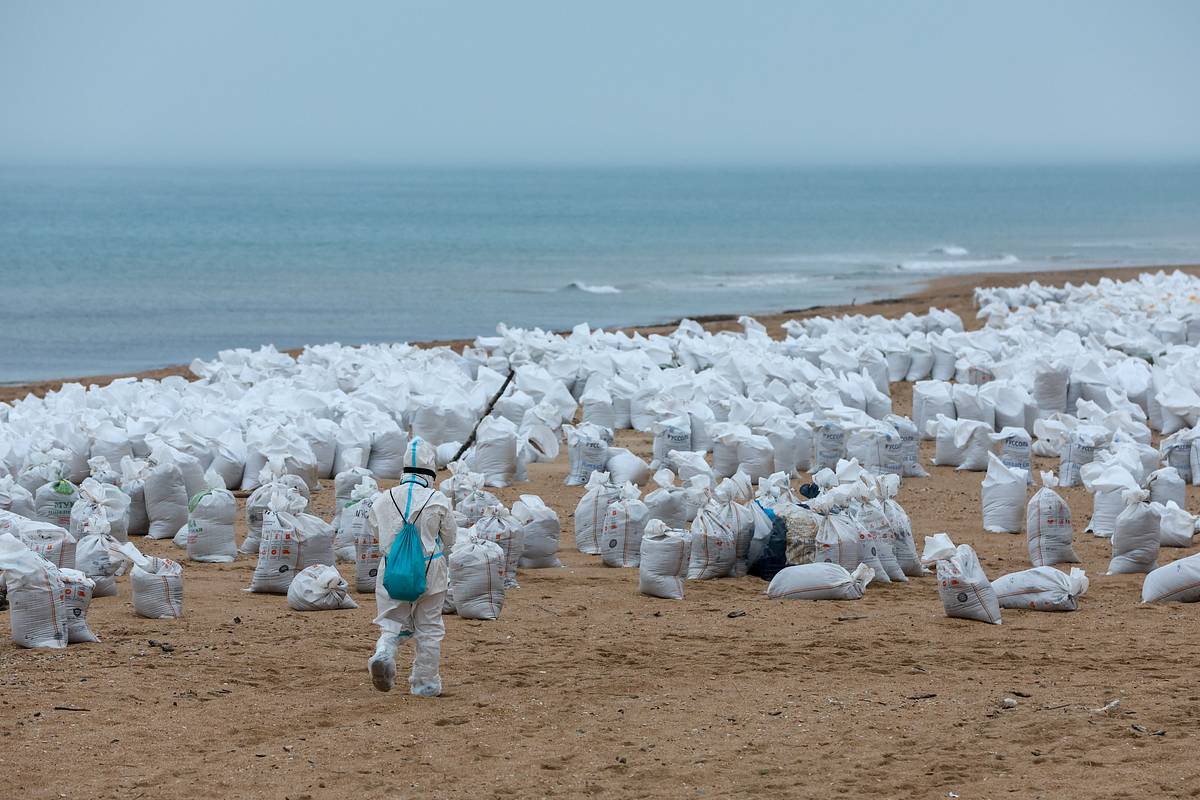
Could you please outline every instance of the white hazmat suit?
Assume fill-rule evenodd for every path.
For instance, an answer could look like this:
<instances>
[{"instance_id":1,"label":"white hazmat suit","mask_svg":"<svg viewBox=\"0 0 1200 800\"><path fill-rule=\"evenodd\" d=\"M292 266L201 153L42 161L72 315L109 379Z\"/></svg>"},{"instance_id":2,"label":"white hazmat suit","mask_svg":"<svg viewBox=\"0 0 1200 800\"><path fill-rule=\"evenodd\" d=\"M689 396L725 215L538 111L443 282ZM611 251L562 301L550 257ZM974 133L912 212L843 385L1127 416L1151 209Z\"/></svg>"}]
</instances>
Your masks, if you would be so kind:
<instances>
[{"instance_id":1,"label":"white hazmat suit","mask_svg":"<svg viewBox=\"0 0 1200 800\"><path fill-rule=\"evenodd\" d=\"M391 599L384 586L385 567L381 562L376 582L377 616L374 621L382 630L376 649L368 664L374 687L387 692L394 684L396 672L395 655L398 646L411 637L416 650L409 680L411 694L433 698L441 694L442 686L439 671L441 642L444 636L442 608L448 585L448 554L455 541L456 526L449 499L434 487L434 447L419 439L410 443L406 457L408 464L400 484L376 496L366 523L385 559L395 537L407 520L417 526L428 565L425 593L412 603Z\"/></svg>"}]
</instances>

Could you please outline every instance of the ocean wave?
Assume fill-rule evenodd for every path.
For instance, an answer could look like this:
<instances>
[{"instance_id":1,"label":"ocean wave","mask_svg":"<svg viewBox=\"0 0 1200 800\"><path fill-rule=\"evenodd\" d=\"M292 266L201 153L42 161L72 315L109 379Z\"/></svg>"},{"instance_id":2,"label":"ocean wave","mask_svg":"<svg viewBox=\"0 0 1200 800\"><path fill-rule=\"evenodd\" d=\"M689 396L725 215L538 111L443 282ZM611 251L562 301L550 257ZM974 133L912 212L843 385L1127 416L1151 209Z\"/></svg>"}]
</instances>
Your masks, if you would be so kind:
<instances>
[{"instance_id":1,"label":"ocean wave","mask_svg":"<svg viewBox=\"0 0 1200 800\"><path fill-rule=\"evenodd\" d=\"M623 290L611 285L598 285L588 284L581 281L574 281L562 288L565 290L575 290L595 294L620 294Z\"/></svg>"},{"instance_id":2,"label":"ocean wave","mask_svg":"<svg viewBox=\"0 0 1200 800\"><path fill-rule=\"evenodd\" d=\"M902 262L896 266L900 271L925 272L965 271L1012 266L1020 263L1020 259L1011 254L1003 254L996 257L972 259L924 260L915 260Z\"/></svg>"},{"instance_id":3,"label":"ocean wave","mask_svg":"<svg viewBox=\"0 0 1200 800\"><path fill-rule=\"evenodd\" d=\"M967 248L958 245L948 244L932 248L928 252L928 254L935 255L942 255L956 257L968 256L970 252Z\"/></svg>"},{"instance_id":4,"label":"ocean wave","mask_svg":"<svg viewBox=\"0 0 1200 800\"><path fill-rule=\"evenodd\" d=\"M829 278L830 276L813 273L787 272L748 272L735 274L727 273L701 273L679 276L670 280L655 280L646 284L646 288L661 291L684 292L705 292L744 289L763 289L811 285L815 282Z\"/></svg>"}]
</instances>

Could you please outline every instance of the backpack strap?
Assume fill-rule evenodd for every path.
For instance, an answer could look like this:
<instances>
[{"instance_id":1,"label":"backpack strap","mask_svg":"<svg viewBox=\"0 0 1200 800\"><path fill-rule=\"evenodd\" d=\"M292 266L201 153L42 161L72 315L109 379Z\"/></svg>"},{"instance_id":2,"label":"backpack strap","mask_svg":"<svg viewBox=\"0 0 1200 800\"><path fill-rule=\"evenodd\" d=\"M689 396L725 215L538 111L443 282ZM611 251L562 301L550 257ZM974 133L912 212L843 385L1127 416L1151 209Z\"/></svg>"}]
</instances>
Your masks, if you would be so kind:
<instances>
[{"instance_id":1,"label":"backpack strap","mask_svg":"<svg viewBox=\"0 0 1200 800\"><path fill-rule=\"evenodd\" d=\"M433 491L431 493L412 520L408 519L403 511L401 511L393 493L389 491L388 495L400 516L404 524L415 524L432 499Z\"/></svg>"}]
</instances>

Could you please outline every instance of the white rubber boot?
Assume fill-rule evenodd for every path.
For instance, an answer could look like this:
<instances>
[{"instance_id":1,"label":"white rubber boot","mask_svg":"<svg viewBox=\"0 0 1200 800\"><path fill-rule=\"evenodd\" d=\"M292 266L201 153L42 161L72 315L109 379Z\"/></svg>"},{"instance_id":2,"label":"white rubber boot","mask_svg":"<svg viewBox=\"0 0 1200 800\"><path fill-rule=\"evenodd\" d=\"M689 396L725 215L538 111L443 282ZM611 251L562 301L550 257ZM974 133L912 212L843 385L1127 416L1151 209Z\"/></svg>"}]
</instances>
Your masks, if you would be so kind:
<instances>
[{"instance_id":1,"label":"white rubber boot","mask_svg":"<svg viewBox=\"0 0 1200 800\"><path fill-rule=\"evenodd\" d=\"M380 635L374 655L368 660L368 668L374 688L382 692L388 692L394 687L396 675L395 652L400 636L396 634L386 633Z\"/></svg>"}]
</instances>

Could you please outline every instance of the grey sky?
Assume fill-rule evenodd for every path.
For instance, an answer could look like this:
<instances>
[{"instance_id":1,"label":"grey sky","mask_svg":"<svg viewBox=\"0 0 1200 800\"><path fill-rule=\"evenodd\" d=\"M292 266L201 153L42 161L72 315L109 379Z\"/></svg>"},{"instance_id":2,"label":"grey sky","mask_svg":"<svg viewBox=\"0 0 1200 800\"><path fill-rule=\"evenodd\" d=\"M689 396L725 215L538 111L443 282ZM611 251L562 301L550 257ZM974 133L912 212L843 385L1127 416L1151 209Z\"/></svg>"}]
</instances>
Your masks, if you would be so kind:
<instances>
[{"instance_id":1,"label":"grey sky","mask_svg":"<svg viewBox=\"0 0 1200 800\"><path fill-rule=\"evenodd\" d=\"M0 159L5 161L728 162L1163 159L1200 159L1200 2L1069 2L1062 0L1031 2L793 2L616 1L586 3L563 0L276 2L76 2L0 0Z\"/></svg>"}]
</instances>

